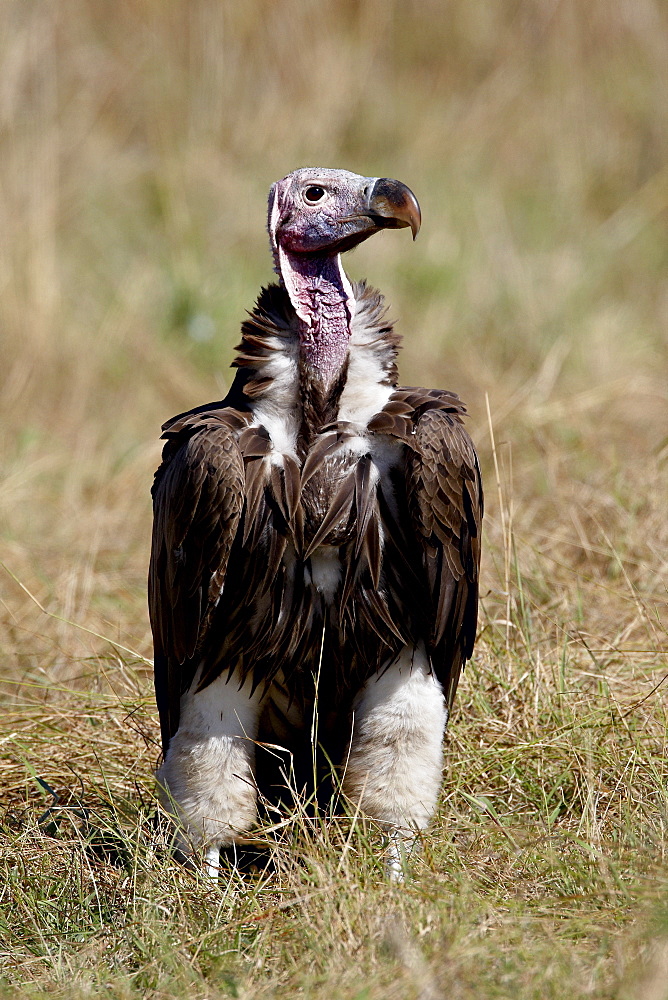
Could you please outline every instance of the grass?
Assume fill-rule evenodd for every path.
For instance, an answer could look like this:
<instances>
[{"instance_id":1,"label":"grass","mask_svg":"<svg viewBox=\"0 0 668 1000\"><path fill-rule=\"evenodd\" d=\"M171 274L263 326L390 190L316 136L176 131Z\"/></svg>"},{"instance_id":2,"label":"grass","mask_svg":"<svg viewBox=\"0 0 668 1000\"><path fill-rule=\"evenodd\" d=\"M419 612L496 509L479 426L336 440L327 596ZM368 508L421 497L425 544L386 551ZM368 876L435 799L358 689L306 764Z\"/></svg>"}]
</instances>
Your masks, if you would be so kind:
<instances>
[{"instance_id":1,"label":"grass","mask_svg":"<svg viewBox=\"0 0 668 1000\"><path fill-rule=\"evenodd\" d=\"M574 997L663 1000L668 996L666 825L668 375L665 223L668 209L668 22L660 0L492 4L478 0L437 5L255 0L238 8L205 0L169 4L7 0L0 11L0 324L3 340L0 391L0 690L0 995L27 996L391 998ZM273 857L271 872L230 873L217 889L171 860L153 796L158 730L151 689L145 583L150 525L149 484L159 456L158 426L170 414L223 394L240 321L271 271L263 220L269 183L299 165L318 162L405 180L421 198L425 224L415 247L399 233L382 234L349 258L349 271L384 289L404 338L403 381L453 388L467 400L486 480L487 508L480 638L461 685L447 743L443 801L408 884L398 888L383 880L379 836L358 817L309 818L301 808L275 833L259 830Z\"/></svg>"}]
</instances>

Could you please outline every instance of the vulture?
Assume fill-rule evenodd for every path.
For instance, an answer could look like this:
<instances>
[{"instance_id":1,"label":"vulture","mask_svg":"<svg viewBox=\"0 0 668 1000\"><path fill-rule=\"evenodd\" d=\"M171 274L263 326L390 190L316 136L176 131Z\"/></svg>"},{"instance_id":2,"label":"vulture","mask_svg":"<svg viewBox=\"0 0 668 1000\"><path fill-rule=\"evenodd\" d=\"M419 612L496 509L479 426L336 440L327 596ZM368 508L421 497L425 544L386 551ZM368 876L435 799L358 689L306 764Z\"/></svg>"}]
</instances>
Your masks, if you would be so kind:
<instances>
[{"instance_id":1,"label":"vulture","mask_svg":"<svg viewBox=\"0 0 668 1000\"><path fill-rule=\"evenodd\" d=\"M364 283L350 282L340 256L381 230L410 227L415 239L422 219L413 191L397 180L362 176L340 169L300 168L273 185L269 195L268 230L278 282L265 287L242 326L234 379L227 397L171 418L163 427L164 449L153 487L154 522L149 577L150 618L154 640L155 690L162 732L163 760L157 774L162 800L175 819L177 850L187 857L202 851L206 870L216 878L221 848L242 844L256 818L258 803L284 801L287 786L313 794L340 795L385 830L389 874L401 879L405 857L435 811L441 783L443 737L462 668L474 650L483 499L478 457L463 423L464 405L452 391L398 386L397 355L399 340L386 316L382 295Z\"/></svg>"}]
</instances>

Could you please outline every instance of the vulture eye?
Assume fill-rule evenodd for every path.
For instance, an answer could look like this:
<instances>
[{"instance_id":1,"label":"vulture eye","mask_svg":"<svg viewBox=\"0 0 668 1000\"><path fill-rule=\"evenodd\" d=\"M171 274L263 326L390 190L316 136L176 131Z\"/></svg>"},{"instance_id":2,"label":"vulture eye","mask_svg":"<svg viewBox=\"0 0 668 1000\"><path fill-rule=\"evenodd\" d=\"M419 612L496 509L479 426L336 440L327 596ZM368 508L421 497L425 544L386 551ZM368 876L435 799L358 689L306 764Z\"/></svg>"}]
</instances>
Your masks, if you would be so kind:
<instances>
[{"instance_id":1,"label":"vulture eye","mask_svg":"<svg viewBox=\"0 0 668 1000\"><path fill-rule=\"evenodd\" d=\"M311 185L304 190L304 197L305 201L310 204L316 204L322 200L326 193L323 187L316 185Z\"/></svg>"}]
</instances>

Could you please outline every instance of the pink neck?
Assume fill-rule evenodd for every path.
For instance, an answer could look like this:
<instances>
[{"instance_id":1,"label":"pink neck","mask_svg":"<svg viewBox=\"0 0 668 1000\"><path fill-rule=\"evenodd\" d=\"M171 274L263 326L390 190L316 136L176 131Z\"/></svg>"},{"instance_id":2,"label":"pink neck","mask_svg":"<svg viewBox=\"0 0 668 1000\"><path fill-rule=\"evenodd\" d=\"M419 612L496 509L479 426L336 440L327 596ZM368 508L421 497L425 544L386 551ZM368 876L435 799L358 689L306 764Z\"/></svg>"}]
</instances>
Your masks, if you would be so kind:
<instances>
[{"instance_id":1,"label":"pink neck","mask_svg":"<svg viewBox=\"0 0 668 1000\"><path fill-rule=\"evenodd\" d=\"M341 266L340 255L325 257L310 257L290 253L280 248L279 253L280 273L299 319L300 348L302 357L313 372L326 386L331 385L343 367L347 356L351 322L354 311L354 299L351 286Z\"/></svg>"}]
</instances>

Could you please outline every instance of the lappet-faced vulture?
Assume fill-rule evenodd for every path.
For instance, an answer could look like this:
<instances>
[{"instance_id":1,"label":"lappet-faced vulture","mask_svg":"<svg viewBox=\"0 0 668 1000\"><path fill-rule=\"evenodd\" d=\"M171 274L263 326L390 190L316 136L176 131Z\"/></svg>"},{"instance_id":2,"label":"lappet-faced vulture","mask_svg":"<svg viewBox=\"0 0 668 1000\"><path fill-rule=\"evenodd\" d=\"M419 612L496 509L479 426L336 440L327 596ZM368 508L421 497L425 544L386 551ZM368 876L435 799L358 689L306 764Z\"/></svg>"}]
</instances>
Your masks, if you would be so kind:
<instances>
[{"instance_id":1,"label":"lappet-faced vulture","mask_svg":"<svg viewBox=\"0 0 668 1000\"><path fill-rule=\"evenodd\" d=\"M155 650L155 683L165 757L158 774L164 801L176 817L181 852L204 849L209 870L216 873L220 848L242 840L255 820L258 792L274 802L286 783L301 789L314 772L312 752L339 769L334 783L349 801L388 830L390 869L401 873L403 850L428 823L435 809L441 781L443 735L462 667L472 652L476 630L482 503L479 461L462 421L465 409L457 395L444 390L397 386L397 337L386 317L381 295L364 284L351 284L342 267L341 254L383 229L420 228L420 208L412 192L396 179L364 177L344 170L303 167L274 184L269 195L268 229L279 282L264 289L242 330L234 381L226 398L179 415L163 425L165 447L153 488L154 522L148 598Z\"/></svg>"}]
</instances>

